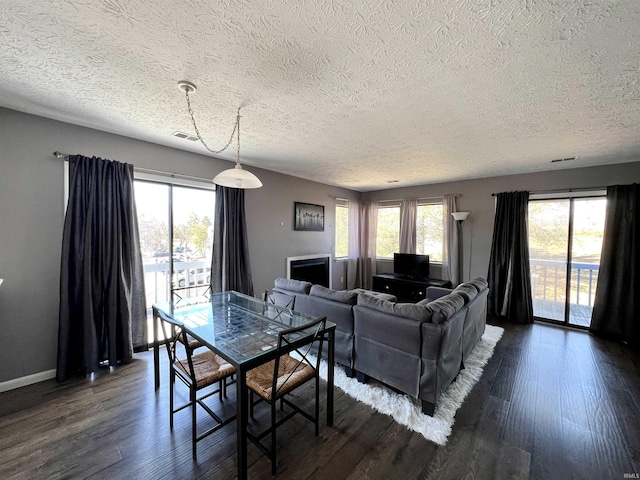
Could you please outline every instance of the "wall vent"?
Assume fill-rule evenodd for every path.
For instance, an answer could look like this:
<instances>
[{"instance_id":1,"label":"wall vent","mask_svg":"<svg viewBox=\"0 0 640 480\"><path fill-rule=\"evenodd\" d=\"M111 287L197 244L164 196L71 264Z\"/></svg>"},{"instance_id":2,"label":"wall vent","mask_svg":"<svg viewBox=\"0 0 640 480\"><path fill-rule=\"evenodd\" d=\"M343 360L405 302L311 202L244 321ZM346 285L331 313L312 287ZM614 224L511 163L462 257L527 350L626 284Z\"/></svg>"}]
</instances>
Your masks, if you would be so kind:
<instances>
[{"instance_id":1,"label":"wall vent","mask_svg":"<svg viewBox=\"0 0 640 480\"><path fill-rule=\"evenodd\" d=\"M170 135L178 138L187 140L192 141L198 141L198 137L184 132L176 131Z\"/></svg>"},{"instance_id":2,"label":"wall vent","mask_svg":"<svg viewBox=\"0 0 640 480\"><path fill-rule=\"evenodd\" d=\"M551 161L550 163L555 163L569 161L575 160L578 157L567 157L569 158L564 158L552 160Z\"/></svg>"}]
</instances>

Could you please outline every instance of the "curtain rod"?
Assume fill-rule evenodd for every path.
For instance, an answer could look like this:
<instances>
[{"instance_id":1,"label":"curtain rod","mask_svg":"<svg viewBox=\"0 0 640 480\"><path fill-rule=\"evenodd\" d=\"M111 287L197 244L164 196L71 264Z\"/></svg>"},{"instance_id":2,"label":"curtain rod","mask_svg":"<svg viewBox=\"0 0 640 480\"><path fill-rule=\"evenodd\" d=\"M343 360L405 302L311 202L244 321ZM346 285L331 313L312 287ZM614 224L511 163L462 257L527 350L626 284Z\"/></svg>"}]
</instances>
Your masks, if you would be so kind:
<instances>
[{"instance_id":1,"label":"curtain rod","mask_svg":"<svg viewBox=\"0 0 640 480\"><path fill-rule=\"evenodd\" d=\"M588 191L601 190L605 190L608 188L605 186L596 186L592 187L588 187L576 188L564 189L548 190L530 191L529 194L532 195L549 194L562 193L566 193ZM493 193L490 195L494 197L502 193L509 193L507 192L499 192L497 193Z\"/></svg>"},{"instance_id":2,"label":"curtain rod","mask_svg":"<svg viewBox=\"0 0 640 480\"><path fill-rule=\"evenodd\" d=\"M456 193L454 194L449 194L437 195L425 197L409 197L402 199L391 199L379 200L377 201L381 203L384 202L402 202L402 201L407 199L408 198L414 198L417 200L427 200L443 198L448 195L451 195L457 198L462 196L462 194Z\"/></svg>"},{"instance_id":3,"label":"curtain rod","mask_svg":"<svg viewBox=\"0 0 640 480\"><path fill-rule=\"evenodd\" d=\"M161 176L165 176L173 178L178 178L189 179L208 182L213 181L209 178L206 178L187 175L178 173L168 172L157 170L138 167L134 166L134 172L156 174ZM58 158L64 158L66 162L70 155L58 151L54 151L53 155Z\"/></svg>"}]
</instances>

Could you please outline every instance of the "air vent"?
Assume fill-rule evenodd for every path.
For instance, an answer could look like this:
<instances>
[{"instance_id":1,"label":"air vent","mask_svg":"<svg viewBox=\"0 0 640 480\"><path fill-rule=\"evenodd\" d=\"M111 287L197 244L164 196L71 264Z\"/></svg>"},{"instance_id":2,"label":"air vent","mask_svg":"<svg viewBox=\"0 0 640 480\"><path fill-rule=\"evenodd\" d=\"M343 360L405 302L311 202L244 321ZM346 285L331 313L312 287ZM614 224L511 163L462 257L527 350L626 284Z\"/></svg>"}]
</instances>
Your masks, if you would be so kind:
<instances>
[{"instance_id":1,"label":"air vent","mask_svg":"<svg viewBox=\"0 0 640 480\"><path fill-rule=\"evenodd\" d=\"M567 157L569 158L564 158L552 160L551 161L550 163L555 163L569 161L575 160L578 157Z\"/></svg>"},{"instance_id":2,"label":"air vent","mask_svg":"<svg viewBox=\"0 0 640 480\"><path fill-rule=\"evenodd\" d=\"M170 135L178 138L187 140L192 141L198 141L198 140L197 136L194 136L187 133L176 131Z\"/></svg>"}]
</instances>

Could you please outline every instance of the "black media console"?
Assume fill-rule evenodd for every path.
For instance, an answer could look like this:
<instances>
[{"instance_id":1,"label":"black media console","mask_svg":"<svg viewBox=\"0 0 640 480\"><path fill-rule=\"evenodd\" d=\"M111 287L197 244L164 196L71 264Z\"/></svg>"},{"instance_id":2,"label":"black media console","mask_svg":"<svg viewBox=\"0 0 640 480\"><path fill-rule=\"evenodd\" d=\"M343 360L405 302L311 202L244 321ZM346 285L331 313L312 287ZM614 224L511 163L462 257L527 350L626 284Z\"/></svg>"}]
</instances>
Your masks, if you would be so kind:
<instances>
[{"instance_id":1,"label":"black media console","mask_svg":"<svg viewBox=\"0 0 640 480\"><path fill-rule=\"evenodd\" d=\"M408 277L403 275L391 274L379 274L373 276L373 282L372 289L379 292L391 294L397 297L398 302L408 302L413 303L418 302L424 299L426 295L426 289L430 286L449 288L451 285L449 281L430 277Z\"/></svg>"}]
</instances>

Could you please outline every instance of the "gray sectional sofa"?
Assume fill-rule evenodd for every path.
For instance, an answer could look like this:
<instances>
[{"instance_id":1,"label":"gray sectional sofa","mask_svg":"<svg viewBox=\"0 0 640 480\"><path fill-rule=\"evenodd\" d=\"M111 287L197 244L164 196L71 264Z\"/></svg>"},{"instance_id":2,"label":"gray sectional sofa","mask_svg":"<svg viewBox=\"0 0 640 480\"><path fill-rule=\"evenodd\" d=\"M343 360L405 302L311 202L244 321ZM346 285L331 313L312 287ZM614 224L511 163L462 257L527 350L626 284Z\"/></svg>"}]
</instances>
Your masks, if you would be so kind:
<instances>
[{"instance_id":1,"label":"gray sectional sofa","mask_svg":"<svg viewBox=\"0 0 640 480\"><path fill-rule=\"evenodd\" d=\"M315 316L326 316L327 320L336 324L336 362L343 365L347 374L365 382L372 377L395 389L421 400L423 413L433 415L438 399L455 378L483 333L486 323L488 289L486 280L479 278L462 284L452 290L435 287L427 288L427 299L415 304L396 303L393 296L363 290L338 291L306 282L277 278L271 295L277 304L285 305L293 301L295 310Z\"/></svg>"}]
</instances>

